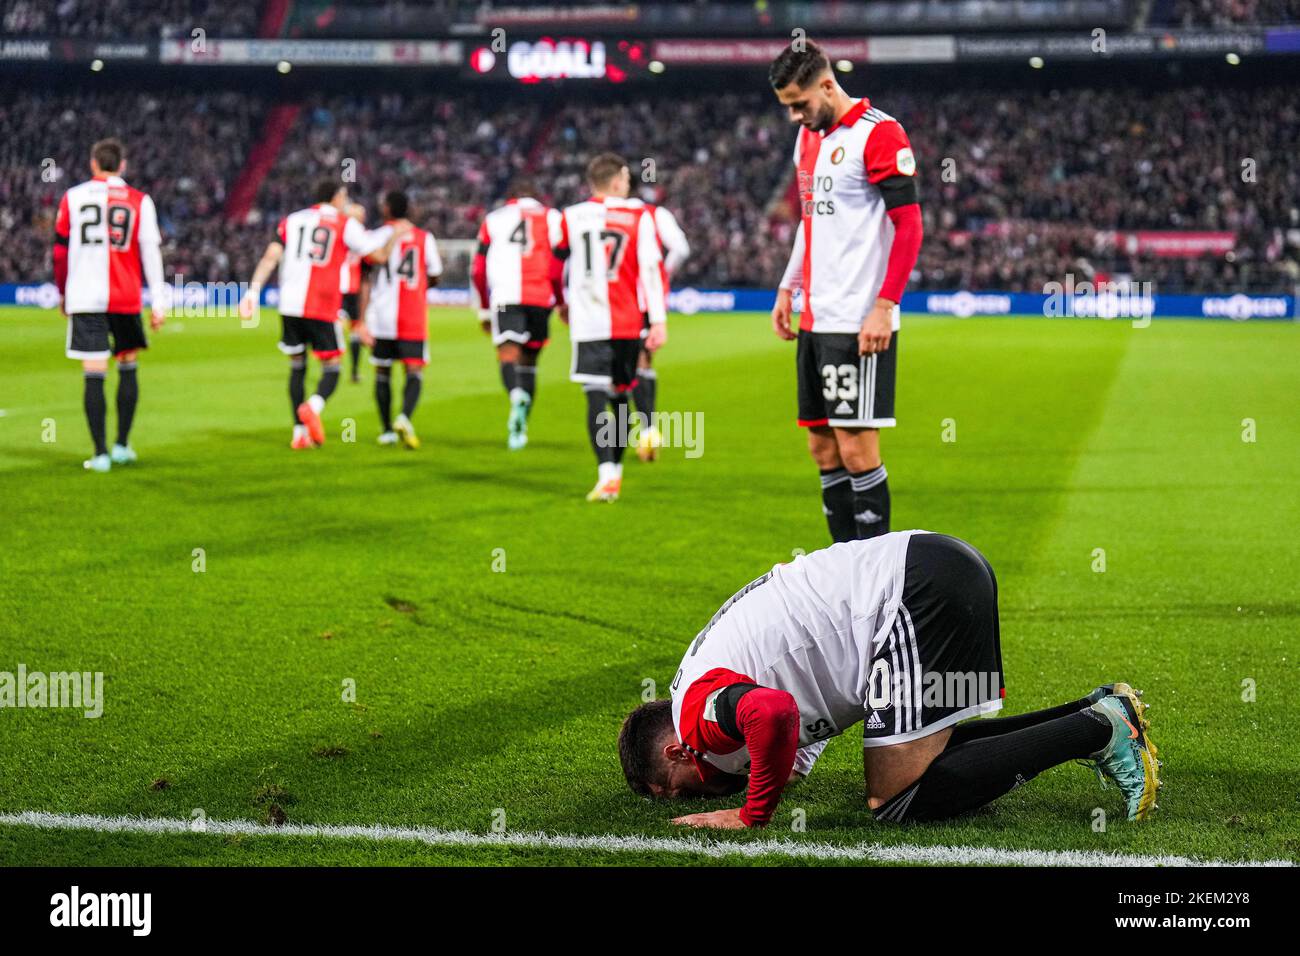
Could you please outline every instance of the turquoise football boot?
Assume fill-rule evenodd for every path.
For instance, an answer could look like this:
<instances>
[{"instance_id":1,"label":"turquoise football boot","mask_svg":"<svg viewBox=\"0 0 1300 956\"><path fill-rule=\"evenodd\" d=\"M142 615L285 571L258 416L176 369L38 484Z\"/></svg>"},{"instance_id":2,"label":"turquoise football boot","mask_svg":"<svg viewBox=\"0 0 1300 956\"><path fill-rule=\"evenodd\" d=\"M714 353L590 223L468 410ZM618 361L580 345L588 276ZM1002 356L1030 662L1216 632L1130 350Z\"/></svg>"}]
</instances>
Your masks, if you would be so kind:
<instances>
[{"instance_id":1,"label":"turquoise football boot","mask_svg":"<svg viewBox=\"0 0 1300 956\"><path fill-rule=\"evenodd\" d=\"M1157 749L1149 734L1149 721L1144 716L1148 707L1142 702L1138 693L1125 683L1120 682L1113 685L1113 692L1091 705L1091 710L1107 719L1112 726L1111 740L1105 748L1090 756L1092 764L1104 786L1106 776L1114 781L1124 796L1128 819L1132 821L1146 820L1157 806L1156 800L1161 784L1157 773L1161 764L1157 757Z\"/></svg>"}]
</instances>

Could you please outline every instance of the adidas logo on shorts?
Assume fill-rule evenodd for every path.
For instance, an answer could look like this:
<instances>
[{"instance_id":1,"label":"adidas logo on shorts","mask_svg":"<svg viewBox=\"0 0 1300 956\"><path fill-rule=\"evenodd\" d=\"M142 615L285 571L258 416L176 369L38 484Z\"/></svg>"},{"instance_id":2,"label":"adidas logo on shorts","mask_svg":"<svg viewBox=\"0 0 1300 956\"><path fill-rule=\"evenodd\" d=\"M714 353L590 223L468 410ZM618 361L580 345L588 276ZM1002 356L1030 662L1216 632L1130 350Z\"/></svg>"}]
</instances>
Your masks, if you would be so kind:
<instances>
[{"instance_id":1,"label":"adidas logo on shorts","mask_svg":"<svg viewBox=\"0 0 1300 956\"><path fill-rule=\"evenodd\" d=\"M883 729L885 725L878 713L879 712L873 711L870 716L865 725L867 729L874 730Z\"/></svg>"},{"instance_id":2,"label":"adidas logo on shorts","mask_svg":"<svg viewBox=\"0 0 1300 956\"><path fill-rule=\"evenodd\" d=\"M843 401L835 408L835 414L838 415L852 414L854 410L852 406L847 401Z\"/></svg>"}]
</instances>

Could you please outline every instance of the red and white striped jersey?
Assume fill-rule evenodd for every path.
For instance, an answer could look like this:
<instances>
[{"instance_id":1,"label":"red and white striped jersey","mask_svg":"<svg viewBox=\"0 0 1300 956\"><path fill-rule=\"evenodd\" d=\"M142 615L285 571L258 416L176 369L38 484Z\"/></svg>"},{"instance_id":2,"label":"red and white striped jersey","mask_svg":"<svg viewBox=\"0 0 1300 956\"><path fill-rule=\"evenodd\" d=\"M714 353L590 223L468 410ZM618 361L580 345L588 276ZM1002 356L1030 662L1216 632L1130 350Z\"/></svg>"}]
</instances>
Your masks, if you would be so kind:
<instances>
[{"instance_id":1,"label":"red and white striped jersey","mask_svg":"<svg viewBox=\"0 0 1300 956\"><path fill-rule=\"evenodd\" d=\"M816 332L858 333L884 282L894 231L880 188L875 184L894 176L915 176L915 162L908 138L898 122L862 98L830 129L822 133L800 128L794 151L802 218L781 288L804 290L800 330ZM894 310L893 328L898 329L898 309Z\"/></svg>"},{"instance_id":2,"label":"red and white striped jersey","mask_svg":"<svg viewBox=\"0 0 1300 956\"><path fill-rule=\"evenodd\" d=\"M660 269L664 298L669 294L672 274L689 257L690 249L689 242L673 214L665 207L652 204L646 204L654 220L663 258ZM638 287L639 304L643 312L646 312L644 288Z\"/></svg>"},{"instance_id":3,"label":"red and white striped jersey","mask_svg":"<svg viewBox=\"0 0 1300 956\"><path fill-rule=\"evenodd\" d=\"M659 324L667 321L660 245L650 208L640 201L607 197L591 199L565 208L558 222L558 231L552 235L552 245L558 255L568 257L564 288L569 310L570 338L576 342L639 338L643 327L641 292L651 323Z\"/></svg>"},{"instance_id":4,"label":"red and white striped jersey","mask_svg":"<svg viewBox=\"0 0 1300 956\"><path fill-rule=\"evenodd\" d=\"M275 239L285 247L279 266L279 310L284 315L332 322L337 321L341 302L341 271L349 251L362 257L376 251L387 242L390 230L386 227L370 231L329 204L319 204L290 214L278 224Z\"/></svg>"},{"instance_id":5,"label":"red and white striped jersey","mask_svg":"<svg viewBox=\"0 0 1300 956\"><path fill-rule=\"evenodd\" d=\"M386 261L382 263L368 263L371 282L365 317L367 328L376 338L424 341L427 337L428 277L441 275L443 267L433 235L425 230L414 228L395 243Z\"/></svg>"},{"instance_id":6,"label":"red and white striped jersey","mask_svg":"<svg viewBox=\"0 0 1300 956\"><path fill-rule=\"evenodd\" d=\"M111 175L95 178L67 190L60 203L55 224L56 242L67 245L67 277L64 292L64 309L69 314L109 312L138 314L142 307L142 276L146 278L154 304L163 304L166 291L163 282L160 233L155 206L149 195L126 184L119 176Z\"/></svg>"},{"instance_id":7,"label":"red and white striped jersey","mask_svg":"<svg viewBox=\"0 0 1300 956\"><path fill-rule=\"evenodd\" d=\"M554 304L554 294L550 276L552 261L551 234L557 231L560 213L531 198L521 197L510 201L485 216L478 234L478 252L486 258L486 278L490 300L486 305L493 310L514 305L549 307Z\"/></svg>"},{"instance_id":8,"label":"red and white striped jersey","mask_svg":"<svg viewBox=\"0 0 1300 956\"><path fill-rule=\"evenodd\" d=\"M361 257L350 251L347 255L340 273L340 290L343 295L353 294L359 292L361 280Z\"/></svg>"}]
</instances>

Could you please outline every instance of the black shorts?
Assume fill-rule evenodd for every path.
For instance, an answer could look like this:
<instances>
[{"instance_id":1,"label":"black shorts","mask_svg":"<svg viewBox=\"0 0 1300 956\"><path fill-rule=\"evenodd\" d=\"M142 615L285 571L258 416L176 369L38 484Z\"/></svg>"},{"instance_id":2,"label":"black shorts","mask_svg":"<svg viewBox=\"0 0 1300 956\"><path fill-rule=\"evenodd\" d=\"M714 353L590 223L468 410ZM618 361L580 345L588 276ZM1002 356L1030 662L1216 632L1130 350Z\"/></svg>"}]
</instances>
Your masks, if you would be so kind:
<instances>
[{"instance_id":1,"label":"black shorts","mask_svg":"<svg viewBox=\"0 0 1300 956\"><path fill-rule=\"evenodd\" d=\"M521 305L510 305L492 311L492 343L498 346L511 341L531 350L539 350L549 342L549 319L552 309L548 307Z\"/></svg>"},{"instance_id":2,"label":"black shorts","mask_svg":"<svg viewBox=\"0 0 1300 956\"><path fill-rule=\"evenodd\" d=\"M308 346L318 358L325 359L336 357L342 354L344 347L340 322L320 320L282 315L282 335L278 346L283 353L290 355L303 354Z\"/></svg>"},{"instance_id":3,"label":"black shorts","mask_svg":"<svg viewBox=\"0 0 1300 956\"><path fill-rule=\"evenodd\" d=\"M146 349L148 346L141 315L137 313L81 313L69 315L65 355L69 358L80 360L95 359L105 359L128 351Z\"/></svg>"},{"instance_id":4,"label":"black shorts","mask_svg":"<svg viewBox=\"0 0 1300 956\"><path fill-rule=\"evenodd\" d=\"M895 426L894 398L899 331L894 329L889 346L884 352L866 356L858 354L857 336L849 333L818 333L802 331L798 334L797 359L798 422L800 426L821 426L882 428Z\"/></svg>"},{"instance_id":5,"label":"black shorts","mask_svg":"<svg viewBox=\"0 0 1300 956\"><path fill-rule=\"evenodd\" d=\"M986 559L968 543L943 534L917 533L908 540L902 600L887 639L875 650L865 707L864 747L885 746L922 738L963 720L1000 709L1005 692L1001 659L996 577Z\"/></svg>"},{"instance_id":6,"label":"black shorts","mask_svg":"<svg viewBox=\"0 0 1300 956\"><path fill-rule=\"evenodd\" d=\"M585 342L575 342L573 346L573 359L570 377L571 381L587 384L611 386L618 392L629 391L637 382L637 361L641 346L641 339L616 339Z\"/></svg>"},{"instance_id":7,"label":"black shorts","mask_svg":"<svg viewBox=\"0 0 1300 956\"><path fill-rule=\"evenodd\" d=\"M426 340L375 339L371 352L371 361L374 366L387 367L399 360L408 365L425 365L428 360L428 345Z\"/></svg>"},{"instance_id":8,"label":"black shorts","mask_svg":"<svg viewBox=\"0 0 1300 956\"><path fill-rule=\"evenodd\" d=\"M355 323L361 320L359 312L359 293L346 293L342 295L341 310L343 314L350 323Z\"/></svg>"}]
</instances>

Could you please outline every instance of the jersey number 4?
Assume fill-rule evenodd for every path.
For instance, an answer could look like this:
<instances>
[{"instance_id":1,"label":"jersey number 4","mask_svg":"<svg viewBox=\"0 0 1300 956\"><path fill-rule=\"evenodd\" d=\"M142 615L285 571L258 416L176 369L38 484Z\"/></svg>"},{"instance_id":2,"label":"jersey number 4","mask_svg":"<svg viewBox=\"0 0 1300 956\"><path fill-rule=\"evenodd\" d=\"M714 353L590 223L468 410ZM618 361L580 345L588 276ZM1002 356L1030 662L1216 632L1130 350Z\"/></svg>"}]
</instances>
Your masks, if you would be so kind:
<instances>
[{"instance_id":1,"label":"jersey number 4","mask_svg":"<svg viewBox=\"0 0 1300 956\"><path fill-rule=\"evenodd\" d=\"M826 399L831 400L838 398L842 400L853 400L857 398L859 389L858 366L846 363L841 365L827 364L822 369L822 373L825 383L823 394Z\"/></svg>"}]
</instances>

